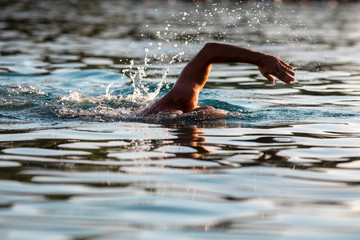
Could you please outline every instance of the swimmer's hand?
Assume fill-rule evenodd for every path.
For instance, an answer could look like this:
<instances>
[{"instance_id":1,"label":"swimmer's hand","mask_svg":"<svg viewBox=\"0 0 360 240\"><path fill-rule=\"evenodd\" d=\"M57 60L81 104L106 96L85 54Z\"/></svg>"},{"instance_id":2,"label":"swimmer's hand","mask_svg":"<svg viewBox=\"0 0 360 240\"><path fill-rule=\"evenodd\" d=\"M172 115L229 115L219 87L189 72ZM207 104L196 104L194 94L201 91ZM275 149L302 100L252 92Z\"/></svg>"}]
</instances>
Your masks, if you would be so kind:
<instances>
[{"instance_id":1,"label":"swimmer's hand","mask_svg":"<svg viewBox=\"0 0 360 240\"><path fill-rule=\"evenodd\" d=\"M293 67L289 65L280 59L274 56L265 54L264 55L261 59L260 63L258 64L258 68L262 75L269 80L271 84L274 84L275 82L274 76L280 80L288 84L290 84L295 81L295 72L293 71Z\"/></svg>"}]
</instances>

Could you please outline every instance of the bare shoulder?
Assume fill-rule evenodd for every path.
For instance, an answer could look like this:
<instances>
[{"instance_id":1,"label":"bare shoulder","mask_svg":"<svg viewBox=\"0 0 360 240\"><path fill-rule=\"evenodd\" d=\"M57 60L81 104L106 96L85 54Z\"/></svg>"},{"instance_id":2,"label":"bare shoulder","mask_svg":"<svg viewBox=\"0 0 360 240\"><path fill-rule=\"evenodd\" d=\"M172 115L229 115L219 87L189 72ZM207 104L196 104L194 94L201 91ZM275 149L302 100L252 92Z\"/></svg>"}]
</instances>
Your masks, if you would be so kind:
<instances>
[{"instance_id":1,"label":"bare shoulder","mask_svg":"<svg viewBox=\"0 0 360 240\"><path fill-rule=\"evenodd\" d=\"M180 115L182 118L187 118L195 120L209 120L224 119L228 114L228 112L224 110L218 109L216 109L210 106L203 106L195 108L193 111L186 113L184 113Z\"/></svg>"},{"instance_id":2,"label":"bare shoulder","mask_svg":"<svg viewBox=\"0 0 360 240\"><path fill-rule=\"evenodd\" d=\"M208 106L202 106L195 109L189 112L184 113L180 110L176 110L170 111L167 110L163 111L155 111L148 115L149 112L136 114L138 119L139 118L146 121L153 121L157 122L166 121L173 121L177 122L179 120L183 120L188 121L186 120L195 121L214 120L225 119L229 112L220 109L216 109L212 107Z\"/></svg>"}]
</instances>

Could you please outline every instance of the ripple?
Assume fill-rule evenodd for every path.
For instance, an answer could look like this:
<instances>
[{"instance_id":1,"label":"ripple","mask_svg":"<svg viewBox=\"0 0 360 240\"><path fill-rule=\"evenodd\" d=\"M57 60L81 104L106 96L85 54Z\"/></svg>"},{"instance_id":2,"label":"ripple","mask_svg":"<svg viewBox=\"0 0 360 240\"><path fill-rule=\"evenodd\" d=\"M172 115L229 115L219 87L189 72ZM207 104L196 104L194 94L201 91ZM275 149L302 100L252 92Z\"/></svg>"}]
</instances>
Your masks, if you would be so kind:
<instances>
[{"instance_id":1,"label":"ripple","mask_svg":"<svg viewBox=\"0 0 360 240\"><path fill-rule=\"evenodd\" d=\"M355 3L323 3L263 5L259 2L249 4L227 1L190 5L184 1L148 1L144 3L130 1L25 1L2 1L0 11L0 82L0 215L1 221L0 235L12 239L247 239L359 239L359 229L359 120L359 9ZM207 41L233 43L278 56L294 66L298 79L293 85L286 85L277 80L275 85L269 84L254 65L238 63L214 64L208 81L199 97L199 105L210 105L221 110L200 115L158 116L147 119L134 117L134 113L158 97L167 93L186 64Z\"/></svg>"},{"instance_id":2,"label":"ripple","mask_svg":"<svg viewBox=\"0 0 360 240\"><path fill-rule=\"evenodd\" d=\"M86 63L88 65L110 65L114 63L110 60L105 58L84 58L82 61Z\"/></svg>"},{"instance_id":3,"label":"ripple","mask_svg":"<svg viewBox=\"0 0 360 240\"><path fill-rule=\"evenodd\" d=\"M80 142L61 144L57 146L61 148L74 149L99 149L107 147L126 147L130 144L129 143L122 141L111 141L107 142Z\"/></svg>"},{"instance_id":4,"label":"ripple","mask_svg":"<svg viewBox=\"0 0 360 240\"><path fill-rule=\"evenodd\" d=\"M108 157L112 157L115 158L122 160L123 159L130 159L134 160L139 159L161 159L171 157L174 155L172 154L163 153L157 152L124 152L122 153L114 153L108 154Z\"/></svg>"},{"instance_id":5,"label":"ripple","mask_svg":"<svg viewBox=\"0 0 360 240\"><path fill-rule=\"evenodd\" d=\"M356 161L343 163L337 164L337 167L342 168L356 169L360 169L360 161L358 160Z\"/></svg>"},{"instance_id":6,"label":"ripple","mask_svg":"<svg viewBox=\"0 0 360 240\"><path fill-rule=\"evenodd\" d=\"M180 146L164 146L157 149L155 150L158 152L175 153L195 153L198 151L190 147Z\"/></svg>"},{"instance_id":7,"label":"ripple","mask_svg":"<svg viewBox=\"0 0 360 240\"><path fill-rule=\"evenodd\" d=\"M1 160L0 163L0 168L16 167L22 166L19 164L20 163L9 161L5 161Z\"/></svg>"},{"instance_id":8,"label":"ripple","mask_svg":"<svg viewBox=\"0 0 360 240\"><path fill-rule=\"evenodd\" d=\"M12 67L8 67L8 69L9 71L23 74L40 74L47 73L47 71L42 69L29 67L14 66Z\"/></svg>"},{"instance_id":9,"label":"ripple","mask_svg":"<svg viewBox=\"0 0 360 240\"><path fill-rule=\"evenodd\" d=\"M90 155L91 153L83 151L79 151L61 150L46 149L30 148L12 148L8 149L5 149L1 151L8 154L26 155L33 156L54 156L79 155Z\"/></svg>"}]
</instances>

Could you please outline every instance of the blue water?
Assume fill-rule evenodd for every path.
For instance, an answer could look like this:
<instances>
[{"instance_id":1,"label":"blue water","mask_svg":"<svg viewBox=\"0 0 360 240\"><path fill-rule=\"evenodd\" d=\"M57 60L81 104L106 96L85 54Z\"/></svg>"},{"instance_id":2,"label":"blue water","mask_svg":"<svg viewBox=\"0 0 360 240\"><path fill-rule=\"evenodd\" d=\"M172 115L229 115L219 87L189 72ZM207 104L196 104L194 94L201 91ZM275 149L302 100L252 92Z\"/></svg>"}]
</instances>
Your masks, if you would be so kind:
<instances>
[{"instance_id":1,"label":"blue water","mask_svg":"<svg viewBox=\"0 0 360 240\"><path fill-rule=\"evenodd\" d=\"M36 1L2 1L0 9L0 238L13 240L34 239L325 239L359 239L360 205L360 119L360 77L359 4L326 3L268 5L253 3L203 3L198 5L184 1L153 1L149 4L130 1ZM137 117L136 113L169 91L183 67L207 41L232 43L277 55L294 66L298 81L291 85L267 83L255 66L244 64L214 64L208 83L199 96L199 105L209 105L224 111L222 119L213 119L208 115Z\"/></svg>"}]
</instances>

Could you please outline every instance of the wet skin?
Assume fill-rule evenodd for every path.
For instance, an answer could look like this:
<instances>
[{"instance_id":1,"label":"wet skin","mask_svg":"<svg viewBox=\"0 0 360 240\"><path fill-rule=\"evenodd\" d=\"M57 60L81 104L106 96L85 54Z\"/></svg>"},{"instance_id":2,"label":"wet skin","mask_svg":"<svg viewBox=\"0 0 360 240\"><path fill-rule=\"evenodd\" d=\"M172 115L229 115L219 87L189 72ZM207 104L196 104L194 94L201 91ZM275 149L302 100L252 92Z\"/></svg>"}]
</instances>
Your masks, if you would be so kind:
<instances>
[{"instance_id":1,"label":"wet skin","mask_svg":"<svg viewBox=\"0 0 360 240\"><path fill-rule=\"evenodd\" d=\"M150 115L160 113L179 113L177 114L187 113L192 111L213 110L214 108L210 106L206 106L198 107L198 96L205 84L209 76L211 69L211 65L215 63L236 62L247 63L257 65L261 74L273 84L275 83L275 77L284 82L290 84L295 81L293 67L289 65L280 59L274 56L233 45L216 43L207 43L191 61L185 66L175 84L173 88L163 97L155 101L139 113L139 115Z\"/></svg>"}]
</instances>

